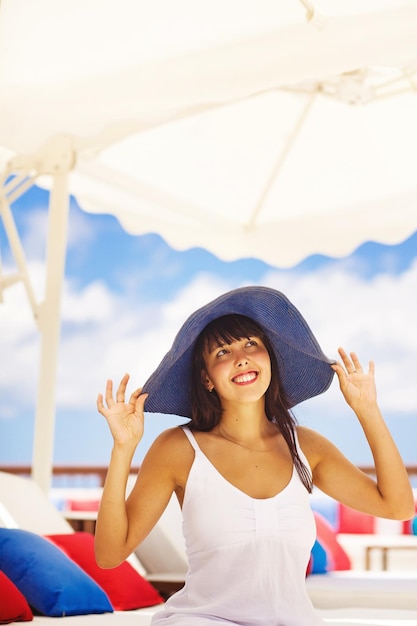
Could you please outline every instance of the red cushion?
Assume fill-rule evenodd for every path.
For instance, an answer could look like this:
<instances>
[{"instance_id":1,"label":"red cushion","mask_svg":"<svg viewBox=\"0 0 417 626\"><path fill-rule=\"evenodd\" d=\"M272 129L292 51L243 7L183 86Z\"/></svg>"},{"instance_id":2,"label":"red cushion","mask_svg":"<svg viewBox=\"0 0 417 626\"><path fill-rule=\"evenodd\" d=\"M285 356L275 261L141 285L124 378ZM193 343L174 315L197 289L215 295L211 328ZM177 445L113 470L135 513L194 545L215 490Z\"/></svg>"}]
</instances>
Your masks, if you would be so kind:
<instances>
[{"instance_id":1,"label":"red cushion","mask_svg":"<svg viewBox=\"0 0 417 626\"><path fill-rule=\"evenodd\" d=\"M355 510L340 503L339 508L339 519L338 532L341 533L369 534L373 534L375 531L375 517Z\"/></svg>"},{"instance_id":2,"label":"red cushion","mask_svg":"<svg viewBox=\"0 0 417 626\"><path fill-rule=\"evenodd\" d=\"M16 621L29 621L33 620L33 615L30 607L26 599L10 579L0 570L0 624L7 624Z\"/></svg>"},{"instance_id":3,"label":"red cushion","mask_svg":"<svg viewBox=\"0 0 417 626\"><path fill-rule=\"evenodd\" d=\"M162 603L163 599L152 585L147 581L126 561L117 567L110 569L102 569L97 565L94 554L94 537L90 533L82 532L47 536L47 538L60 548L74 561L106 592L112 605L115 610L128 610L150 606Z\"/></svg>"},{"instance_id":4,"label":"red cushion","mask_svg":"<svg viewBox=\"0 0 417 626\"><path fill-rule=\"evenodd\" d=\"M98 511L100 503L100 500L96 499L92 500L74 500L70 499L66 501L67 510L74 511Z\"/></svg>"},{"instance_id":5,"label":"red cushion","mask_svg":"<svg viewBox=\"0 0 417 626\"><path fill-rule=\"evenodd\" d=\"M415 503L415 511L416 515L411 520L407 520L402 523L402 533L405 534L416 534L415 529L417 525L415 521L417 517L417 500Z\"/></svg>"},{"instance_id":6,"label":"red cushion","mask_svg":"<svg viewBox=\"0 0 417 626\"><path fill-rule=\"evenodd\" d=\"M336 532L332 526L321 514L314 512L317 531L317 540L326 553L326 558L327 562L326 567L326 571L343 570L347 570L351 569L351 562L349 557L338 541Z\"/></svg>"}]
</instances>

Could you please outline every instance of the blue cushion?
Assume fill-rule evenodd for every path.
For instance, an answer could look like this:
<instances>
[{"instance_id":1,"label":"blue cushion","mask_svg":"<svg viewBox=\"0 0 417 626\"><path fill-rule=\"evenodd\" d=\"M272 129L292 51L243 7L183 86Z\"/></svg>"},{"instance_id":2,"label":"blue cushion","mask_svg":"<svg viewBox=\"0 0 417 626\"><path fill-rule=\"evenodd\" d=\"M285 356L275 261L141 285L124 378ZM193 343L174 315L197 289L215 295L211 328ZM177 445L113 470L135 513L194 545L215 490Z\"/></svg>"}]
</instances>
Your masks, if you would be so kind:
<instances>
[{"instance_id":1,"label":"blue cushion","mask_svg":"<svg viewBox=\"0 0 417 626\"><path fill-rule=\"evenodd\" d=\"M412 534L417 535L417 516L416 516L412 519L411 524L411 528Z\"/></svg>"},{"instance_id":2,"label":"blue cushion","mask_svg":"<svg viewBox=\"0 0 417 626\"><path fill-rule=\"evenodd\" d=\"M62 551L49 541L38 535L24 530L0 528L0 564L2 570L16 586L25 597L31 607L41 614L52 617L112 612L113 608L107 596L100 586Z\"/></svg>"},{"instance_id":3,"label":"blue cushion","mask_svg":"<svg viewBox=\"0 0 417 626\"><path fill-rule=\"evenodd\" d=\"M311 555L310 568L309 573L314 574L322 574L328 572L328 560L326 552L323 546L316 540L311 551Z\"/></svg>"},{"instance_id":4,"label":"blue cushion","mask_svg":"<svg viewBox=\"0 0 417 626\"><path fill-rule=\"evenodd\" d=\"M335 570L346 570L351 569L351 563L348 555L339 543L337 539L337 533L331 525L323 516L314 511L314 516L317 532L317 537L315 542L311 551L311 556L308 573L323 573Z\"/></svg>"}]
</instances>

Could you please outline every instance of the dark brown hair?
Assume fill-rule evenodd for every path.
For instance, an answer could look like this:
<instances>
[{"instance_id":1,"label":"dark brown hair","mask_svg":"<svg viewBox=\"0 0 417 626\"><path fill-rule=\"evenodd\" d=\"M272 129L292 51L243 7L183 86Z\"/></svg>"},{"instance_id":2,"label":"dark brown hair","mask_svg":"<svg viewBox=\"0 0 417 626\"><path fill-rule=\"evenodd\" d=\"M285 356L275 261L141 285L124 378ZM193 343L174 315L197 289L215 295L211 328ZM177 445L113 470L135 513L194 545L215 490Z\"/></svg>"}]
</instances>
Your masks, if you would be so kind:
<instances>
[{"instance_id":1,"label":"dark brown hair","mask_svg":"<svg viewBox=\"0 0 417 626\"><path fill-rule=\"evenodd\" d=\"M215 391L209 394L203 383L202 374L205 370L204 351L207 345L212 343L220 345L229 344L236 340L248 337L259 337L264 344L269 354L271 365L271 382L265 394L265 412L268 419L277 425L289 448L294 464L302 482L308 491L312 492L312 482L311 473L302 461L298 453L295 436L296 420L289 408L289 404L281 387L277 359L268 337L260 325L250 318L239 314L230 314L218 318L207 325L198 337L193 353L191 394L192 410L192 418L188 425L190 429L198 431L209 431L219 424L221 417L222 409L219 398Z\"/></svg>"}]
</instances>

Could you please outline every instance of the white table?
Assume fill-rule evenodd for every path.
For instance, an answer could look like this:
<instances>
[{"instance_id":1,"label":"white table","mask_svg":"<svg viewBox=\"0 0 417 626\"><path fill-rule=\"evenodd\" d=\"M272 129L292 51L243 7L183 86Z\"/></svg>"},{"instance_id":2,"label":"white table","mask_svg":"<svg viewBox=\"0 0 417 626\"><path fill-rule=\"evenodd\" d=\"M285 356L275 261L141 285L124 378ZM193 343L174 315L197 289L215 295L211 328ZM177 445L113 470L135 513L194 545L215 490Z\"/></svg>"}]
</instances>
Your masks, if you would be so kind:
<instances>
[{"instance_id":1,"label":"white table","mask_svg":"<svg viewBox=\"0 0 417 626\"><path fill-rule=\"evenodd\" d=\"M381 555L381 570L388 570L388 558L389 552L396 550L417 550L417 536L413 535L399 535L377 534L339 534L338 539L348 553L350 548L362 548L364 551L364 557L365 567L367 570L371 569L371 553L374 551L379 551ZM416 555L416 569L417 567L417 553Z\"/></svg>"},{"instance_id":2,"label":"white table","mask_svg":"<svg viewBox=\"0 0 417 626\"><path fill-rule=\"evenodd\" d=\"M66 519L76 531L82 531L89 532L93 535L95 531L95 527L97 516L97 511L79 510L69 510L63 512L63 515Z\"/></svg>"}]
</instances>

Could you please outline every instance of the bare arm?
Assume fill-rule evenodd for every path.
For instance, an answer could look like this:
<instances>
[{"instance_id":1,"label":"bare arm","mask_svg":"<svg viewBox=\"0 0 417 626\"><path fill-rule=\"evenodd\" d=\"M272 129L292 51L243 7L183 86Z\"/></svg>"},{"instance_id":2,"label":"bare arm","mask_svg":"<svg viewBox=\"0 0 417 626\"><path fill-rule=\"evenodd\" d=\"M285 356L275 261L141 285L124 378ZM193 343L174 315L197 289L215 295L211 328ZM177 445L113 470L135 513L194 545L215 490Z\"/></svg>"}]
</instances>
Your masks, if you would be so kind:
<instances>
[{"instance_id":1,"label":"bare arm","mask_svg":"<svg viewBox=\"0 0 417 626\"><path fill-rule=\"evenodd\" d=\"M176 486L174 465L169 443L170 435L160 436L151 448L143 463L134 488L127 501L125 501L126 485L134 452L143 435L143 411L146 394L142 394L140 389L133 392L128 403L124 401L128 378L127 374L122 380L116 392L116 402L113 397L112 382L108 381L106 388L106 407L103 402L103 398L100 394L97 401L98 409L108 422L114 441L112 453L98 514L95 537L95 548L96 560L101 567L114 567L123 561L148 534L164 510Z\"/></svg>"},{"instance_id":2,"label":"bare arm","mask_svg":"<svg viewBox=\"0 0 417 626\"><path fill-rule=\"evenodd\" d=\"M363 512L392 519L410 519L414 514L414 499L408 476L399 452L382 416L377 403L374 375L374 363L370 363L368 373L364 372L356 354L352 353L348 356L344 350L338 349L344 365L340 363L333 366L339 380L339 384L346 401L355 413L361 425L373 456L376 474L376 481L366 475L346 459L340 451L325 438L312 431L306 431L300 435L306 446L305 452L313 469L313 481L321 490L343 503Z\"/></svg>"}]
</instances>

